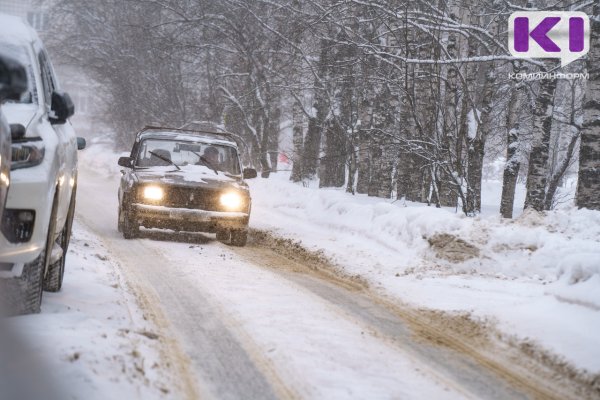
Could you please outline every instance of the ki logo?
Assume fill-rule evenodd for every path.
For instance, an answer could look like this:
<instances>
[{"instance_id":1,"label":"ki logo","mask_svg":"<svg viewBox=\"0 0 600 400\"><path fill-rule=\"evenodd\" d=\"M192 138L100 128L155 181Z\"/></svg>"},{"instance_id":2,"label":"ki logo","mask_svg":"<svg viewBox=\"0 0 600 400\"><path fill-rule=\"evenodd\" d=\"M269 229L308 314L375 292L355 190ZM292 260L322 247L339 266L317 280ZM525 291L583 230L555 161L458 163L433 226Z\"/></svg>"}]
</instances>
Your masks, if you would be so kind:
<instances>
[{"instance_id":1,"label":"ki logo","mask_svg":"<svg viewBox=\"0 0 600 400\"><path fill-rule=\"evenodd\" d=\"M552 12L514 12L509 19L509 51L514 57L523 58L560 58L562 67L589 53L590 29L589 17L584 12Z\"/></svg>"}]
</instances>

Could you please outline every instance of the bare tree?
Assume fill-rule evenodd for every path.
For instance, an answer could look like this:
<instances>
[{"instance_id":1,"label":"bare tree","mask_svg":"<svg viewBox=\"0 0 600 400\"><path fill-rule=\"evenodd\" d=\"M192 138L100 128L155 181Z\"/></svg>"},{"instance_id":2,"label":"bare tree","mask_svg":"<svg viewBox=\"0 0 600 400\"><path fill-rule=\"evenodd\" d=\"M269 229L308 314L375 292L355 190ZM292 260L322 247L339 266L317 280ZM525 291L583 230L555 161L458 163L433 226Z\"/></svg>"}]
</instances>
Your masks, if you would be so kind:
<instances>
[{"instance_id":1,"label":"bare tree","mask_svg":"<svg viewBox=\"0 0 600 400\"><path fill-rule=\"evenodd\" d=\"M593 7L591 22L591 36L590 51L588 55L587 64L589 79L587 83L584 107L583 128L581 134L581 139L579 159L579 177L577 189L576 201L577 207L600 210L600 102L600 65L598 61L600 57L600 5L596 2Z\"/></svg>"}]
</instances>

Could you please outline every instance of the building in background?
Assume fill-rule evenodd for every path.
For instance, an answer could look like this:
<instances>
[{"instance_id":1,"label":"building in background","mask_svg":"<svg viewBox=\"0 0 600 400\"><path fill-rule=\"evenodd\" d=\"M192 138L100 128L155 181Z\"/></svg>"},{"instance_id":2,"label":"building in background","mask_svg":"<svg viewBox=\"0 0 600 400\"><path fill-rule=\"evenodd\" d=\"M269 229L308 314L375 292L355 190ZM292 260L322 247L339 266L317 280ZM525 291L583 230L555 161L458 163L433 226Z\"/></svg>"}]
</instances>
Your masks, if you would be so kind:
<instances>
[{"instance_id":1,"label":"building in background","mask_svg":"<svg viewBox=\"0 0 600 400\"><path fill-rule=\"evenodd\" d=\"M63 90L69 93L75 105L75 115L71 119L78 135L90 138L106 132L98 117L101 113L102 108L102 102L99 95L100 85L89 78L78 66L61 63L61 58L52 56L52 50L48 49L53 64L61 86ZM10 14L21 18L29 23L38 33L43 40L52 22L49 17L48 6L51 2L47 0L0 0L0 13Z\"/></svg>"},{"instance_id":2,"label":"building in background","mask_svg":"<svg viewBox=\"0 0 600 400\"><path fill-rule=\"evenodd\" d=\"M25 20L41 34L47 27L47 14L39 4L39 2L35 0L0 0L0 12L20 17Z\"/></svg>"}]
</instances>

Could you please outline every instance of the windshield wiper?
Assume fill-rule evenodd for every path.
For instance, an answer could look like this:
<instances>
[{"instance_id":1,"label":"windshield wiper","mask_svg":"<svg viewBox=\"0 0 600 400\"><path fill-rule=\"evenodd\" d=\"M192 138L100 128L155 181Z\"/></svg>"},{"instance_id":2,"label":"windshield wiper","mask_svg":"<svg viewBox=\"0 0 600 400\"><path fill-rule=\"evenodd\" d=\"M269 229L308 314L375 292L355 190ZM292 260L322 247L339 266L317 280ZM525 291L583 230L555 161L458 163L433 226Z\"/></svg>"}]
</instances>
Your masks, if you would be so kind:
<instances>
[{"instance_id":1,"label":"windshield wiper","mask_svg":"<svg viewBox=\"0 0 600 400\"><path fill-rule=\"evenodd\" d=\"M176 165L173 161L156 153L152 151L149 151L150 154L162 160L171 164L177 168L177 170L181 171L180 167Z\"/></svg>"},{"instance_id":2,"label":"windshield wiper","mask_svg":"<svg viewBox=\"0 0 600 400\"><path fill-rule=\"evenodd\" d=\"M209 161L203 156L196 152L192 150L190 150L192 153L198 156L200 161L201 161L208 167L214 171L216 175L218 175L218 171L213 164Z\"/></svg>"}]
</instances>

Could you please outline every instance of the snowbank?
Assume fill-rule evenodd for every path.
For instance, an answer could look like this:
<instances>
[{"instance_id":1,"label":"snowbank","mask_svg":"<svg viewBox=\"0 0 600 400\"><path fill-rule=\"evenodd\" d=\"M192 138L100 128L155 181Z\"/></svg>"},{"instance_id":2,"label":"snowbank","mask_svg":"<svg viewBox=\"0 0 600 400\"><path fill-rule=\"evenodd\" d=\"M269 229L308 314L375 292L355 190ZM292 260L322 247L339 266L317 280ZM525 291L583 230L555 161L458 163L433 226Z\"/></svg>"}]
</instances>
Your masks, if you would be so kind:
<instances>
[{"instance_id":1,"label":"snowbank","mask_svg":"<svg viewBox=\"0 0 600 400\"><path fill-rule=\"evenodd\" d=\"M317 189L289 183L287 174L277 173L270 178L249 181L254 202L251 227L271 231L280 236L300 241L311 250L322 251L351 275L358 275L366 279L376 290L415 305L456 312L467 312L481 319L495 322L501 331L521 339L535 342L591 373L600 373L600 337L587 333L600 330L600 212L570 208L549 212L544 215L527 212L512 220L505 220L494 214L471 218L447 209L439 209L421 204L387 200L360 195L353 196L336 189ZM439 234L445 234L454 245L434 248ZM488 211L494 208L492 204L483 204ZM491 196L484 194L484 199L494 200Z\"/></svg>"},{"instance_id":2,"label":"snowbank","mask_svg":"<svg viewBox=\"0 0 600 400\"><path fill-rule=\"evenodd\" d=\"M170 367L166 365L161 354L161 338L156 327L146 319L135 298L130 292L117 266L98 238L76 220L66 263L63 290L57 293L44 293L41 314L12 317L7 323L15 337L12 341L16 343L17 339L24 341L24 349L14 364L18 365L26 360L35 364L41 377L51 382L44 390L52 389L58 394L54 397L47 393L49 398L105 399L109 398L144 399L176 398L180 396ZM24 381L32 376L23 376ZM8 393L5 386L2 394Z\"/></svg>"},{"instance_id":3,"label":"snowbank","mask_svg":"<svg viewBox=\"0 0 600 400\"><path fill-rule=\"evenodd\" d=\"M403 272L416 266L415 260L426 259L441 264L457 273L465 272L513 278L526 278L550 282L564 278L569 286L581 283L600 273L600 212L574 209L549 212L546 216L527 212L514 220L504 220L497 216L469 218L459 213L415 203L394 202L364 195L351 196L340 190L307 188L289 183L284 175L274 175L275 179L250 181L254 202L251 224L259 228L267 228L291 234L306 227L302 240L318 236L325 231L336 234L336 241L347 239L347 244L362 244L368 248L372 241L390 250L382 258L389 264L391 255L402 256L394 259L395 272ZM454 264L433 256L427 239L439 233L451 234L480 248L480 258ZM299 226L290 222L293 218L304 222ZM596 301L600 308L600 290Z\"/></svg>"}]
</instances>

